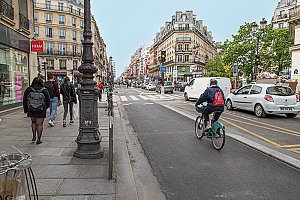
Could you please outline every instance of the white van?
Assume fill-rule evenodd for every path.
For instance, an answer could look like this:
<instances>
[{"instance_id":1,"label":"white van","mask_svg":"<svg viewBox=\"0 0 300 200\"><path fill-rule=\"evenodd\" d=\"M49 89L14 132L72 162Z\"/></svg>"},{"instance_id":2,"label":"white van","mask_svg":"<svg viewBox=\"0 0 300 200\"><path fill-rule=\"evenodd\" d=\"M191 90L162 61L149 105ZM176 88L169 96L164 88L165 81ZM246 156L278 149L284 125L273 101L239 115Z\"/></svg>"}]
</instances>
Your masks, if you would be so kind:
<instances>
[{"instance_id":1,"label":"white van","mask_svg":"<svg viewBox=\"0 0 300 200\"><path fill-rule=\"evenodd\" d=\"M218 86L223 90L225 98L227 98L228 95L231 91L231 82L229 78L221 77L202 77L198 78L195 78L188 83L185 88L184 95L185 100L187 101L191 99L198 99L201 94L208 88L206 87L210 87L210 80L212 79L216 79L218 82Z\"/></svg>"}]
</instances>

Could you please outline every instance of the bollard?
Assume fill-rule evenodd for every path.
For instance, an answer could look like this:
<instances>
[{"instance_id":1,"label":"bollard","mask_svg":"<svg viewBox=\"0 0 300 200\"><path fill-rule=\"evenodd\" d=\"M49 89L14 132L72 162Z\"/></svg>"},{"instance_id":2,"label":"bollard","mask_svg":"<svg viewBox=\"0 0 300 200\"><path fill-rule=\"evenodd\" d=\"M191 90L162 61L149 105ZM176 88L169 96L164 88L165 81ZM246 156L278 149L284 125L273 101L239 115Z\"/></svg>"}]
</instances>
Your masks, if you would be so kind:
<instances>
[{"instance_id":1,"label":"bollard","mask_svg":"<svg viewBox=\"0 0 300 200\"><path fill-rule=\"evenodd\" d=\"M113 123L111 117L109 117L109 173L108 178L111 179L112 179L113 167Z\"/></svg>"}]
</instances>

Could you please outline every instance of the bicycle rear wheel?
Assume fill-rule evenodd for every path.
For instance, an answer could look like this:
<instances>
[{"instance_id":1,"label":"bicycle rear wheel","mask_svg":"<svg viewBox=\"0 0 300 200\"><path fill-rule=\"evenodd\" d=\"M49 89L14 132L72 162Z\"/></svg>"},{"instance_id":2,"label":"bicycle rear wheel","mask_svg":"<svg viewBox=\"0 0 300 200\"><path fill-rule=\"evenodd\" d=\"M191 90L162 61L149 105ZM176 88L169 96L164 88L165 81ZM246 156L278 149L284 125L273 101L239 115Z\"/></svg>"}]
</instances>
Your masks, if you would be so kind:
<instances>
[{"instance_id":1,"label":"bicycle rear wheel","mask_svg":"<svg viewBox=\"0 0 300 200\"><path fill-rule=\"evenodd\" d=\"M213 134L212 138L212 142L213 146L216 150L220 150L224 147L225 141L225 130L224 128L220 129L222 128L218 128L216 132Z\"/></svg>"},{"instance_id":2,"label":"bicycle rear wheel","mask_svg":"<svg viewBox=\"0 0 300 200\"><path fill-rule=\"evenodd\" d=\"M198 116L195 121L195 133L197 138L200 139L203 137L205 132L203 131L205 130L204 125L204 119L200 116Z\"/></svg>"}]
</instances>

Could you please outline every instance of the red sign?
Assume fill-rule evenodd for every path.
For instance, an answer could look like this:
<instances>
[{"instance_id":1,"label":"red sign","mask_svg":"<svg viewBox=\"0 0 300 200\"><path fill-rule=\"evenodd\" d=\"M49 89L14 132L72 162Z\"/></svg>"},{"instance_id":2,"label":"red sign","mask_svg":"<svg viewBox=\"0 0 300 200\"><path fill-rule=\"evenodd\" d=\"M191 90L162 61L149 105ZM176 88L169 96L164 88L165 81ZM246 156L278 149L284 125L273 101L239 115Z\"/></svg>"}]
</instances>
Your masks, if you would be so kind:
<instances>
[{"instance_id":1,"label":"red sign","mask_svg":"<svg viewBox=\"0 0 300 200\"><path fill-rule=\"evenodd\" d=\"M34 40L32 41L31 42L31 51L34 52L43 52L44 50L44 45L43 41L38 40Z\"/></svg>"},{"instance_id":2,"label":"red sign","mask_svg":"<svg viewBox=\"0 0 300 200\"><path fill-rule=\"evenodd\" d=\"M151 62L150 64L150 56L147 61L147 65L150 66Z\"/></svg>"}]
</instances>

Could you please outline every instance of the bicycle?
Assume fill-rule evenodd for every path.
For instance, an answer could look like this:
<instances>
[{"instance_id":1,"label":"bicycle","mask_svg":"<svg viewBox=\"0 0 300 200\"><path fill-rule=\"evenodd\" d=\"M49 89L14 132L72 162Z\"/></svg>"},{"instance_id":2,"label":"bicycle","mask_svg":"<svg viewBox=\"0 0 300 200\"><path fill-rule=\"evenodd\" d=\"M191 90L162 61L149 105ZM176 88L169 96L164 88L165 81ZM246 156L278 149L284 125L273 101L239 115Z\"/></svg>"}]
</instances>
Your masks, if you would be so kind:
<instances>
[{"instance_id":1,"label":"bicycle","mask_svg":"<svg viewBox=\"0 0 300 200\"><path fill-rule=\"evenodd\" d=\"M211 126L212 128L207 131L205 131L205 127L204 122L203 112L205 109L207 105L207 103L205 102L200 105L195 107L197 112L201 114L196 118L195 123L195 133L197 138L200 139L204 136L212 140L212 144L213 146L216 150L220 150L224 147L225 141L225 126L219 121L214 121L214 115L211 121ZM214 114L215 116L215 111Z\"/></svg>"}]
</instances>

